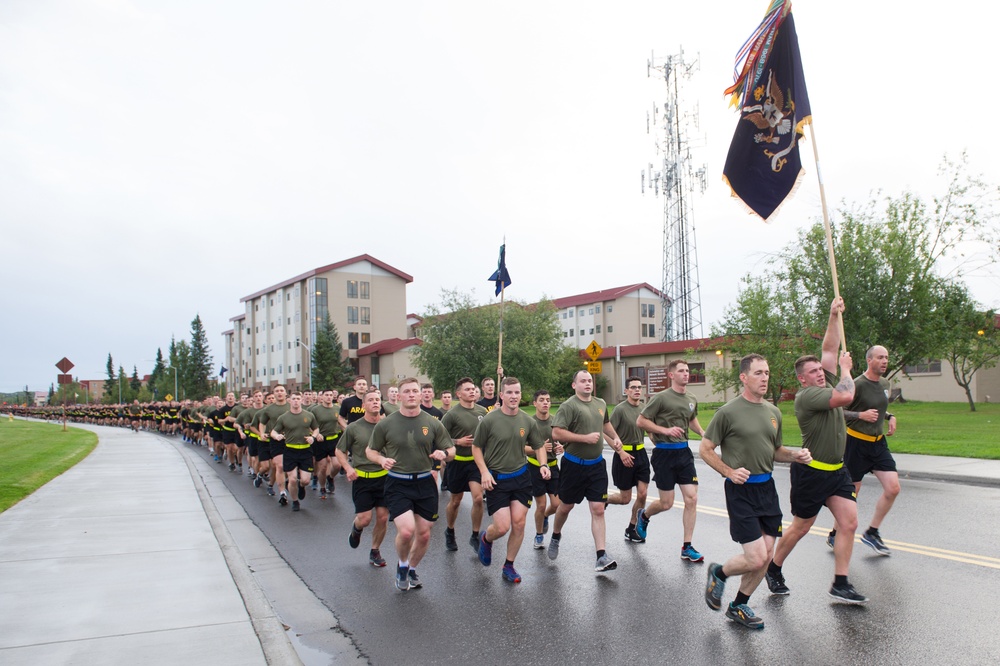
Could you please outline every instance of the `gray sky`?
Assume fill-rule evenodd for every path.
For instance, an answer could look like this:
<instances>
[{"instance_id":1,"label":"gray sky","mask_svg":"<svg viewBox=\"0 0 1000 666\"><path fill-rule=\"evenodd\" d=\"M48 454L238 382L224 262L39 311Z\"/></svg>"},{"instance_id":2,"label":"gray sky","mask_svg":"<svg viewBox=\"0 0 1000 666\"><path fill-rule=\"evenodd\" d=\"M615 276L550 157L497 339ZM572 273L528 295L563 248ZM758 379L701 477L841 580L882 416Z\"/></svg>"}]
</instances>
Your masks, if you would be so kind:
<instances>
[{"instance_id":1,"label":"gray sky","mask_svg":"<svg viewBox=\"0 0 1000 666\"><path fill-rule=\"evenodd\" d=\"M821 213L810 143L802 154L807 173L797 194L769 226L745 215L720 178L737 116L721 93L732 82L733 55L763 16L767 1L586 3L582 2L250 1L4 0L0 5L0 267L6 325L0 328L0 391L45 390L56 378L55 362L67 355L81 379L101 379L109 351L118 365L148 373L157 348L188 337L190 320L201 313L218 367L229 318L242 312L240 297L315 267L367 252L415 277L408 290L408 311L419 313L439 299L441 287L473 291L482 302L493 297L488 278L505 234L513 298L530 301L644 281L661 286L663 200L640 192L639 172L657 157L646 127L646 110L666 100L661 80L646 78L646 59L683 51L701 67L686 96L701 113L699 162L708 165L708 189L694 203L705 332L734 299L741 276L762 266L763 252L781 247ZM968 150L972 169L1000 183L1000 135L990 124L998 96L983 74L993 60L993 11L981 3L956 3L946 13L899 1L873 0L848 12L836 3L799 0L795 14L829 202L866 201L874 189L895 195L907 187L928 198L944 190L936 174L942 156ZM996 273L970 282L975 296L988 306L1000 305Z\"/></svg>"}]
</instances>

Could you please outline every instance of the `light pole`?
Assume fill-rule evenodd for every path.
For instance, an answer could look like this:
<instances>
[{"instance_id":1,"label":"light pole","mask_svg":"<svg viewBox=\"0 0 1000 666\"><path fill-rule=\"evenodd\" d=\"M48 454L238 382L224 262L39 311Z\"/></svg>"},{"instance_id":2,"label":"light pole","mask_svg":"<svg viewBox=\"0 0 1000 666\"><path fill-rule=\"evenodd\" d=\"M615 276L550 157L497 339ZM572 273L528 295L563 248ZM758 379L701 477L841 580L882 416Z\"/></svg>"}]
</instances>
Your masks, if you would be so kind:
<instances>
[{"instance_id":1,"label":"light pole","mask_svg":"<svg viewBox=\"0 0 1000 666\"><path fill-rule=\"evenodd\" d=\"M306 348L309 353L309 389L311 392L313 387L312 376L312 367L311 350L310 346L300 340L301 339L296 339L296 346L300 345Z\"/></svg>"}]
</instances>

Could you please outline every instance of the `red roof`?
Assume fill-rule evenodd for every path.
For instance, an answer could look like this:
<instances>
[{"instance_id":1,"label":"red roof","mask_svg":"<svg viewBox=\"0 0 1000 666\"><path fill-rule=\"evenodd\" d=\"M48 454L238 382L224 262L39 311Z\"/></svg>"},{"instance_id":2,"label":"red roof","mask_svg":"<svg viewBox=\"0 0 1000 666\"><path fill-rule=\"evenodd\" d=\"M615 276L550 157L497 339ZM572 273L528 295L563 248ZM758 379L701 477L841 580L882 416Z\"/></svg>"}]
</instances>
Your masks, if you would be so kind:
<instances>
[{"instance_id":1,"label":"red roof","mask_svg":"<svg viewBox=\"0 0 1000 666\"><path fill-rule=\"evenodd\" d=\"M378 355L390 354L405 348L416 345L421 345L422 341L417 338L402 339L398 338L389 338L358 349L357 356Z\"/></svg>"},{"instance_id":2,"label":"red roof","mask_svg":"<svg viewBox=\"0 0 1000 666\"><path fill-rule=\"evenodd\" d=\"M620 357L631 357L645 355L683 353L690 349L698 351L717 348L724 342L723 338L702 338L698 339L626 345L621 346ZM614 359L616 355L614 346L610 345L603 349L599 359Z\"/></svg>"},{"instance_id":3,"label":"red roof","mask_svg":"<svg viewBox=\"0 0 1000 666\"><path fill-rule=\"evenodd\" d=\"M646 288L652 291L658 298L662 296L658 290L647 283L638 283L633 285L591 292L552 300L555 307L559 309L581 305L604 302L617 299L642 288Z\"/></svg>"},{"instance_id":4,"label":"red roof","mask_svg":"<svg viewBox=\"0 0 1000 666\"><path fill-rule=\"evenodd\" d=\"M352 258L314 269L298 276L294 277L245 297L241 298L241 302L249 301L279 289L325 272L366 261L401 278L407 283L413 282L413 277L367 254L363 254Z\"/></svg>"}]
</instances>

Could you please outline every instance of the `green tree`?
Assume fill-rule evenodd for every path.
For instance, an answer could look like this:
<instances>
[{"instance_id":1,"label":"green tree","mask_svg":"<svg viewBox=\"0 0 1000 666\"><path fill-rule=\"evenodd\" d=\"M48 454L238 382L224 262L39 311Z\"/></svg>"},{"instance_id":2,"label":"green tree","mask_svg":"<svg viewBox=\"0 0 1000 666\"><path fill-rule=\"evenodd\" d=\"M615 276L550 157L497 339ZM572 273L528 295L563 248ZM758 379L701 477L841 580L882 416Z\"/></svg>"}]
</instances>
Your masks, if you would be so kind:
<instances>
[{"instance_id":1,"label":"green tree","mask_svg":"<svg viewBox=\"0 0 1000 666\"><path fill-rule=\"evenodd\" d=\"M116 404L118 396L116 390L112 391L112 387L115 387L117 380L111 353L109 353L107 358L106 369L105 389L101 399L102 404Z\"/></svg>"},{"instance_id":2,"label":"green tree","mask_svg":"<svg viewBox=\"0 0 1000 666\"><path fill-rule=\"evenodd\" d=\"M197 313L191 324L191 340L187 371L190 393L196 395L206 395L212 390L213 386L209 379L213 376L213 360L208 343L207 337L200 317Z\"/></svg>"},{"instance_id":3,"label":"green tree","mask_svg":"<svg viewBox=\"0 0 1000 666\"><path fill-rule=\"evenodd\" d=\"M497 369L500 309L498 305L480 306L474 302L471 295L443 289L441 303L428 309L420 329L422 344L415 349L413 356L416 367L438 387L451 387L457 379L467 375L477 381L484 377L495 377ZM526 395L543 386L551 391L558 383L559 362L562 351L561 334L552 303L545 300L531 307L514 301L506 301L504 313L504 341L502 362L506 376L517 376L522 381L522 392Z\"/></svg>"},{"instance_id":4,"label":"green tree","mask_svg":"<svg viewBox=\"0 0 1000 666\"><path fill-rule=\"evenodd\" d=\"M956 382L964 389L971 411L976 412L975 402L971 390L971 384L976 373L981 369L994 367L1000 360L1000 320L994 311L980 312L970 309L960 323L956 332L949 345L945 357L951 365Z\"/></svg>"},{"instance_id":5,"label":"green tree","mask_svg":"<svg viewBox=\"0 0 1000 666\"><path fill-rule=\"evenodd\" d=\"M118 376L116 382L120 384L121 388L121 403L123 404L131 402L133 398L133 392L127 376L123 367L119 365ZM114 395L113 403L118 402L118 395Z\"/></svg>"},{"instance_id":6,"label":"green tree","mask_svg":"<svg viewBox=\"0 0 1000 666\"><path fill-rule=\"evenodd\" d=\"M196 377L192 378L192 373L190 369L190 357L191 351L187 341L181 340L174 345L174 358L170 367L177 369L177 378L179 391L183 397L201 400L210 393L207 386L199 384Z\"/></svg>"},{"instance_id":7,"label":"green tree","mask_svg":"<svg viewBox=\"0 0 1000 666\"><path fill-rule=\"evenodd\" d=\"M353 370L344 358L343 349L338 332L328 312L326 319L317 329L316 338L312 343L311 352L311 360L313 371L312 377L313 387L317 390L342 389L351 384L354 374Z\"/></svg>"},{"instance_id":8,"label":"green tree","mask_svg":"<svg viewBox=\"0 0 1000 666\"><path fill-rule=\"evenodd\" d=\"M150 374L149 385L151 386L155 386L160 378L165 374L166 370L165 360L162 353L162 349L158 347L155 359L154 366Z\"/></svg>"},{"instance_id":9,"label":"green tree","mask_svg":"<svg viewBox=\"0 0 1000 666\"><path fill-rule=\"evenodd\" d=\"M137 366L133 365L133 373L129 381L131 392L133 396L137 395L139 391L142 387L142 383L137 370Z\"/></svg>"}]
</instances>

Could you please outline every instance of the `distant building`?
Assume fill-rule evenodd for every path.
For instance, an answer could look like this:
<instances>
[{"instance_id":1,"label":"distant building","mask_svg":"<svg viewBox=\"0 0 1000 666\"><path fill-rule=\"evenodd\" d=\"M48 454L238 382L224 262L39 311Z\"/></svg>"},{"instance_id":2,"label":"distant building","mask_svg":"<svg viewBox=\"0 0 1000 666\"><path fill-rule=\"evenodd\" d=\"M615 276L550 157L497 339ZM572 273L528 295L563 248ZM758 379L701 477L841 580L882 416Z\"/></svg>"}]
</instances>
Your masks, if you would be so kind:
<instances>
[{"instance_id":1,"label":"distant building","mask_svg":"<svg viewBox=\"0 0 1000 666\"><path fill-rule=\"evenodd\" d=\"M639 283L621 287L585 293L552 300L561 329L563 345L584 349L593 340L601 346L630 345L657 342L662 334L662 314L660 310L661 292L647 283Z\"/></svg>"},{"instance_id":2,"label":"distant building","mask_svg":"<svg viewBox=\"0 0 1000 666\"><path fill-rule=\"evenodd\" d=\"M405 338L408 334L405 289L413 277L369 255L365 254L317 268L242 298L244 313L232 318L233 328L224 332L227 386L235 390L283 384L293 387L308 387L312 343L328 312L336 328L347 357L355 369L359 369L359 350L380 341Z\"/></svg>"}]
</instances>

